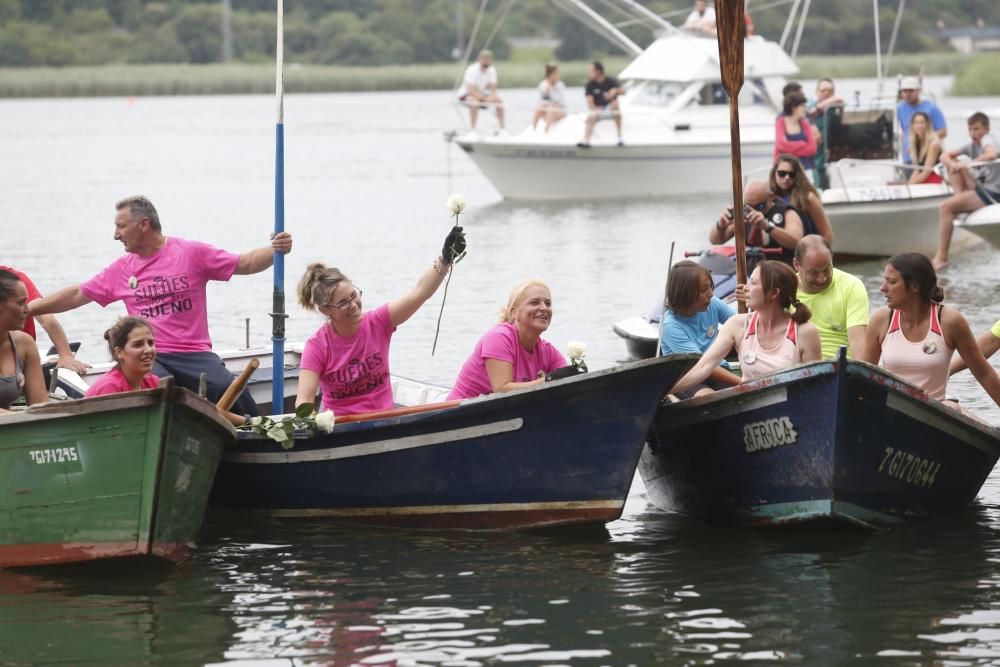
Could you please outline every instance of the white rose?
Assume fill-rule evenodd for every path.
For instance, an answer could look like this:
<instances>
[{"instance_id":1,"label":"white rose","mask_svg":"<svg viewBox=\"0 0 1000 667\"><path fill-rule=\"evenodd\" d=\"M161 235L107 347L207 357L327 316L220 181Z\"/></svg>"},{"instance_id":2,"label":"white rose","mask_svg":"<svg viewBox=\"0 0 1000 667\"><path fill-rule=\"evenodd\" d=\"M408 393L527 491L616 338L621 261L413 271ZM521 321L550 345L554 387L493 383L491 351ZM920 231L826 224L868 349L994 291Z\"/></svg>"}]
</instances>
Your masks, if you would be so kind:
<instances>
[{"instance_id":1,"label":"white rose","mask_svg":"<svg viewBox=\"0 0 1000 667\"><path fill-rule=\"evenodd\" d=\"M329 410L325 410L315 416L315 422L317 427L325 432L329 433L334 429L335 421L335 416L333 411Z\"/></svg>"},{"instance_id":2,"label":"white rose","mask_svg":"<svg viewBox=\"0 0 1000 667\"><path fill-rule=\"evenodd\" d=\"M570 341L567 348L567 352L570 359L575 360L582 359L586 351L586 344L579 341Z\"/></svg>"},{"instance_id":3,"label":"white rose","mask_svg":"<svg viewBox=\"0 0 1000 667\"><path fill-rule=\"evenodd\" d=\"M463 196L459 194L453 194L448 199L446 205L449 211L454 215L461 213L465 207L465 201Z\"/></svg>"}]
</instances>

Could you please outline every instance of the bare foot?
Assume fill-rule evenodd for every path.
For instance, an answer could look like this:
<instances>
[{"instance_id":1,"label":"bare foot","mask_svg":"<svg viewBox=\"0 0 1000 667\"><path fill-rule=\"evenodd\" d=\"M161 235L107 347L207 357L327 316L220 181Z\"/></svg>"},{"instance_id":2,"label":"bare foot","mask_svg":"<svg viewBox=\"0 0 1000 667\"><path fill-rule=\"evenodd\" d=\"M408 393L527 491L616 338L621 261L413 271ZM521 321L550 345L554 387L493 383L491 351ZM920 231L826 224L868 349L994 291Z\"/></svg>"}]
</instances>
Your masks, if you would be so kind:
<instances>
[{"instance_id":1,"label":"bare foot","mask_svg":"<svg viewBox=\"0 0 1000 667\"><path fill-rule=\"evenodd\" d=\"M949 263L946 259L941 259L936 256L932 260L932 264L936 272L948 267Z\"/></svg>"}]
</instances>

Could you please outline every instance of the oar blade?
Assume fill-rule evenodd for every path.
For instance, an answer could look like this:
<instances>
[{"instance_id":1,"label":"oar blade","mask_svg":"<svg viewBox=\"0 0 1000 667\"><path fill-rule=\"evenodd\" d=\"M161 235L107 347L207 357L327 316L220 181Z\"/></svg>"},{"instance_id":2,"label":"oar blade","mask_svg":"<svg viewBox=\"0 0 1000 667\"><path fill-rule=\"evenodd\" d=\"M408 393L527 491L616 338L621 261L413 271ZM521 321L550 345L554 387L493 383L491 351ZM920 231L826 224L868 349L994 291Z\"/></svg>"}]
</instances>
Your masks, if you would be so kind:
<instances>
[{"instance_id":1,"label":"oar blade","mask_svg":"<svg viewBox=\"0 0 1000 667\"><path fill-rule=\"evenodd\" d=\"M721 69L721 77L723 85L730 97L736 97L742 87L744 80L744 63L743 44L745 32L744 15L744 0L716 0L715 4L717 32Z\"/></svg>"}]
</instances>

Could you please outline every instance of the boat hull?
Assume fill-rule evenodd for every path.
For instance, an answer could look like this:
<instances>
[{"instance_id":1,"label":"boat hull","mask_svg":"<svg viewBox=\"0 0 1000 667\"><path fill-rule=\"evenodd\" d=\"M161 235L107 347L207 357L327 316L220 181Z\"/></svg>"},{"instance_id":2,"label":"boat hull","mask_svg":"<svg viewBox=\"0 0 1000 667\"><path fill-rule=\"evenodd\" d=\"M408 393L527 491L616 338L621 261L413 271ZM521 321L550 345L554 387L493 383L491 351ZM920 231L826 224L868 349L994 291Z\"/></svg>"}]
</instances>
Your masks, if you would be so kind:
<instances>
[{"instance_id":1,"label":"boat hull","mask_svg":"<svg viewBox=\"0 0 1000 667\"><path fill-rule=\"evenodd\" d=\"M653 413L666 390L697 360L694 355L680 355L599 371L523 391L488 396L430 412L337 425L331 434L298 435L290 451L263 437L246 437L224 453L212 498L215 505L261 511L282 517L321 517L353 522L425 528L504 529L580 523L603 523L620 517Z\"/></svg>"},{"instance_id":2,"label":"boat hull","mask_svg":"<svg viewBox=\"0 0 1000 667\"><path fill-rule=\"evenodd\" d=\"M886 528L911 519L927 519L960 510L973 500L1000 456L1000 443L993 428L927 398L924 392L875 367L843 358L836 361L815 362L759 379L709 397L661 407L654 420L653 434L638 465L652 502L660 508L715 523L743 526L837 523L868 528Z\"/></svg>"},{"instance_id":3,"label":"boat hull","mask_svg":"<svg viewBox=\"0 0 1000 667\"><path fill-rule=\"evenodd\" d=\"M185 558L201 524L224 443L236 441L233 429L217 416L214 407L187 391L168 385L156 390L49 404L5 419L0 424L0 469L4 481L0 495L0 567L31 566L128 557L148 557L176 561Z\"/></svg>"},{"instance_id":4,"label":"boat hull","mask_svg":"<svg viewBox=\"0 0 1000 667\"><path fill-rule=\"evenodd\" d=\"M593 144L591 148L580 148L572 144L522 143L506 140L477 140L457 139L459 145L504 198L532 200L561 200L643 198L727 191L731 186L729 171L731 163L729 143L703 144L627 144L623 146ZM743 163L748 170L769 168L773 153L773 140L742 143Z\"/></svg>"},{"instance_id":5,"label":"boat hull","mask_svg":"<svg viewBox=\"0 0 1000 667\"><path fill-rule=\"evenodd\" d=\"M642 316L636 316L613 324L613 331L624 340L629 358L634 360L652 358L656 356L656 348L658 340L658 331L657 326Z\"/></svg>"},{"instance_id":6,"label":"boat hull","mask_svg":"<svg viewBox=\"0 0 1000 667\"><path fill-rule=\"evenodd\" d=\"M1000 247L1000 204L994 204L980 209L969 214L962 219L956 222L956 234L960 231L971 233L987 241L995 247Z\"/></svg>"}]
</instances>

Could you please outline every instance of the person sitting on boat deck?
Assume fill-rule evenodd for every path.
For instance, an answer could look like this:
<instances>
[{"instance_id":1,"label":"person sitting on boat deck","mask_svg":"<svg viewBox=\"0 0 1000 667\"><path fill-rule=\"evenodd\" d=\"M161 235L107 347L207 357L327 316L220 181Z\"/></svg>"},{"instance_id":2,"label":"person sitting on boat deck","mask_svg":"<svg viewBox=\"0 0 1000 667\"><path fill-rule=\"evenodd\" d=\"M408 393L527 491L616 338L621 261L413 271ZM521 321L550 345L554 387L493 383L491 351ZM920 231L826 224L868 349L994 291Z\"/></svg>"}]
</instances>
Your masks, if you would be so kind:
<instances>
[{"instance_id":1,"label":"person sitting on boat deck","mask_svg":"<svg viewBox=\"0 0 1000 667\"><path fill-rule=\"evenodd\" d=\"M706 0L695 0L694 7L682 25L682 29L712 34L716 34L716 14L714 8L708 7Z\"/></svg>"},{"instance_id":2,"label":"person sitting on boat deck","mask_svg":"<svg viewBox=\"0 0 1000 667\"><path fill-rule=\"evenodd\" d=\"M869 300L867 290L860 279L833 266L833 256L829 242L821 236L813 234L804 236L796 245L793 266L798 276L797 298L809 308L812 314L810 321L817 327L822 345L822 358L836 357L840 347L847 346L849 357L856 358L860 356L865 339L869 315Z\"/></svg>"},{"instance_id":3,"label":"person sitting on boat deck","mask_svg":"<svg viewBox=\"0 0 1000 667\"><path fill-rule=\"evenodd\" d=\"M408 320L440 287L455 258L464 251L466 243L461 227L455 226L448 234L441 254L420 277L416 285L400 297L367 312L363 311L362 290L338 269L319 263L310 263L298 285L298 301L305 309L317 311L328 319L306 342L301 358L296 405L314 404L318 388L322 390L323 408L334 412L337 416L387 410L394 408L389 366L389 343L396 328Z\"/></svg>"},{"instance_id":4,"label":"person sitting on boat deck","mask_svg":"<svg viewBox=\"0 0 1000 667\"><path fill-rule=\"evenodd\" d=\"M990 329L980 334L976 339L977 344L986 359L991 358L1000 348L1000 319ZM963 370L967 367L961 357L953 357L950 364L949 376Z\"/></svg>"},{"instance_id":5,"label":"person sitting on boat deck","mask_svg":"<svg viewBox=\"0 0 1000 667\"><path fill-rule=\"evenodd\" d=\"M470 64L464 74L462 84L458 92L458 99L470 109L470 125L472 129L476 128L479 110L492 107L495 111L500 129L505 128L503 101L498 94L498 74L493 64L493 53L488 49L484 49L480 52L477 62Z\"/></svg>"},{"instance_id":6,"label":"person sitting on boat deck","mask_svg":"<svg viewBox=\"0 0 1000 667\"><path fill-rule=\"evenodd\" d=\"M111 358L116 361L116 365L91 385L85 393L85 397L91 397L158 388L161 379L153 372L156 356L156 348L152 325L143 318L127 316L118 319L104 334ZM242 416L228 411L221 412L235 427L247 424L250 419L249 415Z\"/></svg>"},{"instance_id":7,"label":"person sitting on boat deck","mask_svg":"<svg viewBox=\"0 0 1000 667\"><path fill-rule=\"evenodd\" d=\"M744 196L745 205L744 216L745 239L747 247L781 248L780 259L791 266L795 246L804 234L803 223L797 211L792 207L786 204L769 191L767 184L759 180L751 180L745 185ZM709 235L709 242L718 246L733 238L735 231L734 209L730 205L723 212L719 219L713 226Z\"/></svg>"},{"instance_id":8,"label":"person sitting on boat deck","mask_svg":"<svg viewBox=\"0 0 1000 667\"><path fill-rule=\"evenodd\" d=\"M612 118L616 126L619 146L623 145L622 134L622 121L618 99L625 91L616 79L605 75L604 66L600 61L595 61L590 64L588 75L588 80L585 87L585 96L589 112L585 124L584 138L577 146L584 148L589 148L594 127L598 121L607 118Z\"/></svg>"},{"instance_id":9,"label":"person sitting on boat deck","mask_svg":"<svg viewBox=\"0 0 1000 667\"><path fill-rule=\"evenodd\" d=\"M38 349L35 340L21 330L28 315L28 290L17 275L5 269L0 269L0 412L7 412L12 404L23 394L28 405L47 402L48 394L43 377Z\"/></svg>"},{"instance_id":10,"label":"person sitting on boat deck","mask_svg":"<svg viewBox=\"0 0 1000 667\"><path fill-rule=\"evenodd\" d=\"M233 376L212 348L208 325L206 287L210 280L228 281L232 276L258 273L272 266L274 251L286 254L292 249L292 236L285 231L275 235L270 244L241 254L231 253L201 242L164 235L158 213L149 199L143 196L132 196L115 203L114 239L124 245L125 254L87 281L64 288L29 305L32 314L61 313L96 301L103 307L122 300L129 315L146 318L152 324L159 348L154 371L160 378L171 374L179 386L197 392L201 373L206 373L208 399L217 401L233 381ZM244 391L233 406L238 413L256 415L259 411L249 392Z\"/></svg>"},{"instance_id":11,"label":"person sitting on boat deck","mask_svg":"<svg viewBox=\"0 0 1000 667\"><path fill-rule=\"evenodd\" d=\"M79 373L84 373L91 366L77 359L71 349L65 331L54 315L42 315L37 318L39 323L45 331L58 355L57 366ZM0 265L0 269L4 269L18 276L27 289L29 303L43 297L31 279L24 273L12 267ZM29 315L26 320L22 330L33 338L37 340L34 318Z\"/></svg>"},{"instance_id":12,"label":"person sitting on boat deck","mask_svg":"<svg viewBox=\"0 0 1000 667\"><path fill-rule=\"evenodd\" d=\"M551 292L545 284L538 280L528 280L514 287L500 315L500 322L482 336L463 365L447 399L462 399L498 392L506 392L542 384L548 379L557 379L575 374L576 370L568 366L566 359L553 345L540 337L548 329L553 314Z\"/></svg>"},{"instance_id":13,"label":"person sitting on boat deck","mask_svg":"<svg viewBox=\"0 0 1000 667\"><path fill-rule=\"evenodd\" d=\"M771 191L786 204L793 207L802 221L804 234L818 234L832 244L834 236L831 224L823 206L820 193L809 180L804 169L798 159L794 155L783 153L776 160L769 174L768 184Z\"/></svg>"},{"instance_id":14,"label":"person sitting on boat deck","mask_svg":"<svg viewBox=\"0 0 1000 667\"><path fill-rule=\"evenodd\" d=\"M909 152L910 162L914 167L911 172L909 178L903 180L898 184L941 183L942 179L934 170L940 159L943 149L943 145L940 138L931 128L930 117L925 112L919 111L912 115L909 133Z\"/></svg>"},{"instance_id":15,"label":"person sitting on boat deck","mask_svg":"<svg viewBox=\"0 0 1000 667\"><path fill-rule=\"evenodd\" d=\"M808 118L814 130L819 144L823 143L823 138L827 129L829 110L835 107L841 107L845 104L843 98L836 94L834 81L829 78L824 78L817 81L816 98L807 105ZM828 179L826 173L826 148L820 145L814 159L814 181L820 189L826 189L828 185Z\"/></svg>"},{"instance_id":16,"label":"person sitting on boat deck","mask_svg":"<svg viewBox=\"0 0 1000 667\"><path fill-rule=\"evenodd\" d=\"M940 109L935 103L920 96L922 86L919 78L910 76L903 79L900 85L900 94L902 99L897 106L897 118L900 128L902 144L900 154L904 163L910 164L913 160L909 145L909 140L911 121L914 114L919 111L925 113L930 120L933 131L943 140L947 135L947 126L944 115Z\"/></svg>"},{"instance_id":17,"label":"person sitting on boat deck","mask_svg":"<svg viewBox=\"0 0 1000 667\"><path fill-rule=\"evenodd\" d=\"M793 270L784 263L772 261L761 261L750 276L748 290L739 289L739 296L746 295L751 313L735 315L727 320L715 341L696 364L670 391L675 395L698 385L710 377L721 362L733 350L737 351L743 383L767 374L820 358L821 343L816 327L809 322L811 311L796 297L797 277Z\"/></svg>"},{"instance_id":18,"label":"person sitting on boat deck","mask_svg":"<svg viewBox=\"0 0 1000 667\"><path fill-rule=\"evenodd\" d=\"M663 355L678 353L690 353L703 354L715 340L724 323L737 313L733 308L714 295L714 285L711 274L707 268L689 260L684 260L677 263L670 269L667 290L667 308L662 318L660 341L660 350ZM678 398L688 398L739 384L741 378L730 371L727 363L724 359L705 381L681 393Z\"/></svg>"},{"instance_id":19,"label":"person sitting on boat deck","mask_svg":"<svg viewBox=\"0 0 1000 667\"><path fill-rule=\"evenodd\" d=\"M787 153L797 156L804 167L811 170L814 165L814 159L817 152L817 139L810 122L806 119L807 109L807 101L805 95L800 92L791 92L783 99L783 114L776 119L775 126L775 139L774 158L776 159L783 153Z\"/></svg>"},{"instance_id":20,"label":"person sitting on boat deck","mask_svg":"<svg viewBox=\"0 0 1000 667\"><path fill-rule=\"evenodd\" d=\"M997 139L990 132L990 122L988 116L980 111L969 116L968 127L971 141L963 147L945 152L941 161L948 170L949 181L955 193L939 206L939 244L933 260L934 267L939 270L948 264L948 258L955 217L959 214L971 212L992 204L1000 203L1000 164L995 164L975 167L976 172L971 171L974 165L1000 159Z\"/></svg>"},{"instance_id":21,"label":"person sitting on boat deck","mask_svg":"<svg viewBox=\"0 0 1000 667\"><path fill-rule=\"evenodd\" d=\"M903 253L890 258L886 264L880 289L886 300L886 306L876 310L871 316L861 360L879 364L889 371L920 387L933 399L944 401L952 355L956 350L979 382L995 402L1000 406L1000 378L983 355L965 319L957 309L941 305L944 295L933 266L928 258L918 253Z\"/></svg>"},{"instance_id":22,"label":"person sitting on boat deck","mask_svg":"<svg viewBox=\"0 0 1000 667\"><path fill-rule=\"evenodd\" d=\"M545 125L545 132L549 131L554 125L566 116L565 85L560 79L560 72L557 64L545 63L545 76L538 86L540 100L536 108L532 122L532 129L536 128L539 121L544 119Z\"/></svg>"}]
</instances>

